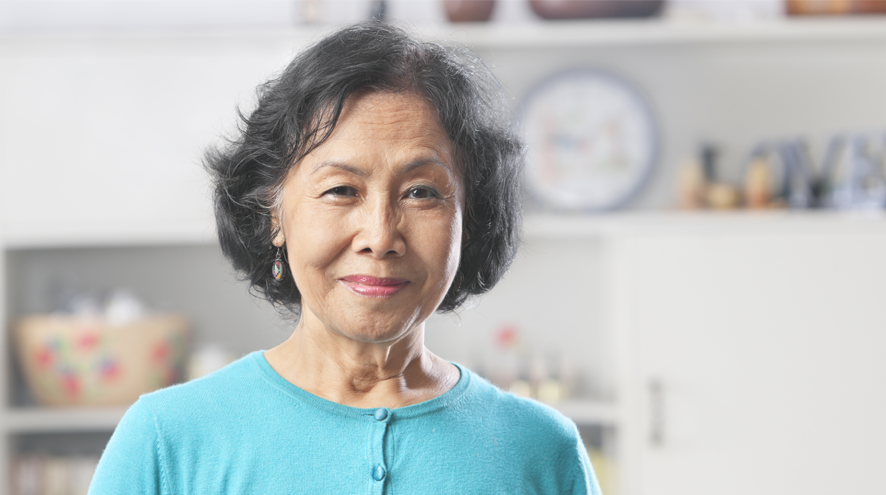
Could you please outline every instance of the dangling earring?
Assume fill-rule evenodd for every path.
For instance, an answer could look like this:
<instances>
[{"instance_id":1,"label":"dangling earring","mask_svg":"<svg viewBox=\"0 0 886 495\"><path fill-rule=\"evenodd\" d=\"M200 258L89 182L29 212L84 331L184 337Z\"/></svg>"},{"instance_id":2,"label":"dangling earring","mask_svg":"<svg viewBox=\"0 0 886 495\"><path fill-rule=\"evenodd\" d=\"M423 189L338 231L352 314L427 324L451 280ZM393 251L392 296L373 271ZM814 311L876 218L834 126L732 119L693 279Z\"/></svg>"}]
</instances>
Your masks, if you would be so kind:
<instances>
[{"instance_id":1,"label":"dangling earring","mask_svg":"<svg viewBox=\"0 0 886 495\"><path fill-rule=\"evenodd\" d=\"M282 280L284 275L284 266L283 262L281 258L281 248L277 247L276 258L272 265L272 274L275 280L278 281Z\"/></svg>"}]
</instances>

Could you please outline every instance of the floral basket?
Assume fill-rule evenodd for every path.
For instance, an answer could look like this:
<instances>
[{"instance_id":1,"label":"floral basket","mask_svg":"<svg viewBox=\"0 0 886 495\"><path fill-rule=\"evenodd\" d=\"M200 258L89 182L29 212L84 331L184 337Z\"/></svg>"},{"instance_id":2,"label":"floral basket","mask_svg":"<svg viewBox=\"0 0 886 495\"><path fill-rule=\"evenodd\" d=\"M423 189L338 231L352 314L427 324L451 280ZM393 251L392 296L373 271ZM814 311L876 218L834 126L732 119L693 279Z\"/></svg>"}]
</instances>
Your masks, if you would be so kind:
<instances>
[{"instance_id":1,"label":"floral basket","mask_svg":"<svg viewBox=\"0 0 886 495\"><path fill-rule=\"evenodd\" d=\"M39 402L48 406L108 405L127 405L132 403L142 394L176 383L179 379L187 341L189 326L185 318L175 315L160 315L142 318L125 324L112 324L103 319L68 316L35 315L22 318L15 326L16 349L26 382Z\"/></svg>"}]
</instances>

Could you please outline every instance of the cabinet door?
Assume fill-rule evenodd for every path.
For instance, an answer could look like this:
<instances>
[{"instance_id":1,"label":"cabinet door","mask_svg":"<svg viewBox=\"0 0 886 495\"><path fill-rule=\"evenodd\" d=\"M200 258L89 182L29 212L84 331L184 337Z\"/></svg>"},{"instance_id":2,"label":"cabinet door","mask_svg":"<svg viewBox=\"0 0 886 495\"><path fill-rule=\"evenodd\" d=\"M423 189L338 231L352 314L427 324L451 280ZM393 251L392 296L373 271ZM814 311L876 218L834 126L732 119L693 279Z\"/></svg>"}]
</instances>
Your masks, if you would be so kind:
<instances>
[{"instance_id":1,"label":"cabinet door","mask_svg":"<svg viewBox=\"0 0 886 495\"><path fill-rule=\"evenodd\" d=\"M620 248L624 280L622 309L625 327L630 330L636 360L632 379L635 402L634 426L639 430L633 450L638 471L631 471L633 492L644 495L883 494L882 468L886 463L886 289L886 232L853 234L676 236L625 241Z\"/></svg>"}]
</instances>

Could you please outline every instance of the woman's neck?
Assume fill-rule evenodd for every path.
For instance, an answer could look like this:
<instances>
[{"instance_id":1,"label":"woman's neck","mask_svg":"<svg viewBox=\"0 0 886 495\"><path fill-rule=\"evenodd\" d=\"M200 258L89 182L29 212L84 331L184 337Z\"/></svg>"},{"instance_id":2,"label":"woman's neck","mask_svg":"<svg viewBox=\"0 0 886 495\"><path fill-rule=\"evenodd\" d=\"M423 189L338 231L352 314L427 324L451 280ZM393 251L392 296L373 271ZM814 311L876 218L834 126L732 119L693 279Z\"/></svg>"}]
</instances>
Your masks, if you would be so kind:
<instances>
[{"instance_id":1,"label":"woman's neck","mask_svg":"<svg viewBox=\"0 0 886 495\"><path fill-rule=\"evenodd\" d=\"M359 408L378 407L398 408L426 401L443 394L457 383L460 375L457 368L433 354L424 347L424 324L393 341L380 343L357 341L308 322L303 319L285 342L265 352L265 358L278 374L295 385L315 395L340 404Z\"/></svg>"}]
</instances>

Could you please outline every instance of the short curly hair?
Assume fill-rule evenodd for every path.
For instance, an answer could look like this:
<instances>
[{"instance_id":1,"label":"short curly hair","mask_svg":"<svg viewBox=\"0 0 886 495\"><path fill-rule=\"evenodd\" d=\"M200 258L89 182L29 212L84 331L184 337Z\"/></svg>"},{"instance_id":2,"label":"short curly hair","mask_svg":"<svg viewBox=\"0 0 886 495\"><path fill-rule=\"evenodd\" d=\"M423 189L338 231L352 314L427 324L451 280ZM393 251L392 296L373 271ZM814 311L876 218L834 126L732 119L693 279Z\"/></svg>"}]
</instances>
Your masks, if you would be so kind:
<instances>
[{"instance_id":1,"label":"short curly hair","mask_svg":"<svg viewBox=\"0 0 886 495\"><path fill-rule=\"evenodd\" d=\"M438 311L452 311L469 297L489 291L510 267L518 249L522 227L521 179L525 150L502 87L479 58L466 49L425 42L390 24L374 22L347 27L331 34L301 53L277 76L257 88L257 107L248 117L241 112L238 137L206 152L204 163L213 180L217 234L224 254L254 293L297 316L301 308L301 295L291 276L276 281L270 269L278 251L271 243L276 234L273 219L287 171L330 136L350 95L368 91L391 92L412 91L426 98L437 111L441 125L451 139L466 191L460 266Z\"/></svg>"}]
</instances>

